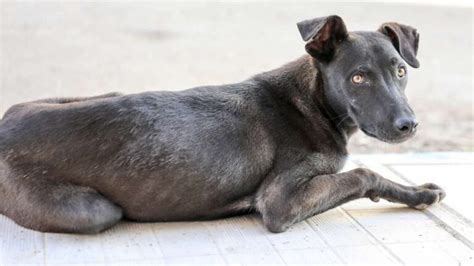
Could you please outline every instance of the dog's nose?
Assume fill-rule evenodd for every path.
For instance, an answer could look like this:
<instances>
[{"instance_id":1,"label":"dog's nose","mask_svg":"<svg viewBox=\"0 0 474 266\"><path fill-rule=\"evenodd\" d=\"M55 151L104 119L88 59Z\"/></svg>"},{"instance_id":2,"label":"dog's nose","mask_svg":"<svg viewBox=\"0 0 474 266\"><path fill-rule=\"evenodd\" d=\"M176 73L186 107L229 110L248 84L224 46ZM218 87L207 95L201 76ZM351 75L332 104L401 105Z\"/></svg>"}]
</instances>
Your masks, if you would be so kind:
<instances>
[{"instance_id":1,"label":"dog's nose","mask_svg":"<svg viewBox=\"0 0 474 266\"><path fill-rule=\"evenodd\" d=\"M415 130L418 125L418 123L415 119L406 117L404 117L397 119L395 122L395 126L397 129L399 131L404 134L410 133Z\"/></svg>"}]
</instances>

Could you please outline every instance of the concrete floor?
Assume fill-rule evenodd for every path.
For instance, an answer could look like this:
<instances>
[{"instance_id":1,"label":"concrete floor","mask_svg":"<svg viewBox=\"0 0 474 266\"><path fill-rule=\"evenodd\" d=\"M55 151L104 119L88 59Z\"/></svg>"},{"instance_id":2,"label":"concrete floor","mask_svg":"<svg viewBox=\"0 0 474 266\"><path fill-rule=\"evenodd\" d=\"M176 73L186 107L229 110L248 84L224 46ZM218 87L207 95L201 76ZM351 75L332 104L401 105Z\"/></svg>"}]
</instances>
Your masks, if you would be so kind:
<instances>
[{"instance_id":1,"label":"concrete floor","mask_svg":"<svg viewBox=\"0 0 474 266\"><path fill-rule=\"evenodd\" d=\"M200 85L229 83L242 80L256 73L277 67L303 54L303 45L294 23L303 19L338 13L344 18L350 30L374 30L383 22L396 21L416 26L421 34L419 57L422 67L416 70L410 69L408 96L421 122L419 133L414 139L396 146L381 143L359 134L351 141L350 150L356 152L459 150L473 150L473 137L472 9L391 4L251 3L204 3L188 4L158 3L22 3L0 2L0 115L12 104L40 98L59 96L83 96L115 91L130 93L148 90L180 90ZM269 234L255 215L207 222L138 224L125 222L98 236L85 236L39 233L21 228L0 214L0 265L21 264L47 265L80 264L84 265L182 263L192 264L299 263L323 264L358 263L383 265L390 264L426 264L473 265L473 244L472 179L474 160L473 153L436 153L413 155L376 155L354 156L346 169L360 165L368 167L397 182L413 184L435 181L447 190L448 196L443 203L421 212L385 202L377 204L362 199L314 217L281 234Z\"/></svg>"},{"instance_id":2,"label":"concrete floor","mask_svg":"<svg viewBox=\"0 0 474 266\"><path fill-rule=\"evenodd\" d=\"M394 4L318 3L127 3L34 2L24 3L1 2L0 47L0 115L12 104L40 98L58 96L83 96L115 91L130 93L148 90L179 90L201 85L230 83L240 81L262 71L275 68L302 55L305 50L294 23L303 19L334 14L342 16L350 30L374 30L383 22L396 21L415 26L421 34L419 53L420 69L409 69L408 96L420 122L419 132L415 138L401 145L388 145L359 134L351 141L350 150L354 152L384 152L451 150L473 150L473 136L472 23L473 10L469 8Z\"/></svg>"},{"instance_id":3,"label":"concrete floor","mask_svg":"<svg viewBox=\"0 0 474 266\"><path fill-rule=\"evenodd\" d=\"M143 224L124 222L101 234L92 236L40 233L19 227L10 220L0 214L0 265L150 265L173 264L203 265L216 264L222 265L259 264L298 264L423 265L474 265L473 254L474 244L472 176L474 169L474 153L426 153L422 154L352 156L345 170L361 166L368 167L396 182L409 185L436 182L448 192L444 201L423 211L412 210L402 205L382 201L377 204L365 199L351 202L297 224L285 233L273 234L265 230L258 216L246 216L203 222L183 222Z\"/></svg>"}]
</instances>

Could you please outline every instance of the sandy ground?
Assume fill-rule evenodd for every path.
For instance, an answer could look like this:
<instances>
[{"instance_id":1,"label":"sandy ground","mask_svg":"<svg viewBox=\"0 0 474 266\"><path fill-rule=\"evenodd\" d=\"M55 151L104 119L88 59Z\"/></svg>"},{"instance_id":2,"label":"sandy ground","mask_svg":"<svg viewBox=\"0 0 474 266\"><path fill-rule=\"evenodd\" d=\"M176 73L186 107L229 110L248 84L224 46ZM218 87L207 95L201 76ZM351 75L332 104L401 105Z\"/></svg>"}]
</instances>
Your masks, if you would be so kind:
<instances>
[{"instance_id":1,"label":"sandy ground","mask_svg":"<svg viewBox=\"0 0 474 266\"><path fill-rule=\"evenodd\" d=\"M383 152L473 150L473 42L472 22L473 10L469 8L382 4L260 3L196 3L192 4L156 3L23 3L1 2L0 115L12 104L40 98L58 96L83 96L115 91L131 93L149 90L180 90L200 85L221 84L240 81L262 71L272 69L296 58L304 53L303 45L294 23L303 19L334 14L342 16L350 30L375 30L382 22L395 21L415 26L421 34L419 53L420 69L409 69L408 96L421 124L416 137L400 145L385 144L359 133L350 141L350 152Z\"/></svg>"}]
</instances>

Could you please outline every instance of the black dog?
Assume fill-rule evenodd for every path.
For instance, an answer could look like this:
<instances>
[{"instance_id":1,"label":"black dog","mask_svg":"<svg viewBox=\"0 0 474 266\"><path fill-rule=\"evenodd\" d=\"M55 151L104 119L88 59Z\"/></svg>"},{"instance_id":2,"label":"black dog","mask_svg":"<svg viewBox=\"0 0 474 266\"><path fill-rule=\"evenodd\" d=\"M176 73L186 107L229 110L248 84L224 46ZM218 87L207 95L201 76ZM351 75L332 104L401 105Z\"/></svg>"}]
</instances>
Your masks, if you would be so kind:
<instances>
[{"instance_id":1,"label":"black dog","mask_svg":"<svg viewBox=\"0 0 474 266\"><path fill-rule=\"evenodd\" d=\"M424 208L442 199L446 193L433 183L412 188L394 183L367 169L359 169L337 174L344 164L347 156L346 146L349 137L359 128L368 135L387 142L402 142L415 133L417 122L404 94L407 78L407 64L416 68L419 64L416 58L419 36L414 28L396 23L385 23L376 32L348 32L340 16L331 16L299 22L298 26L309 54L278 69L257 75L243 82L229 85L201 87L179 92L149 92L131 95L111 94L88 98L47 99L15 105L6 112L0 123L0 211L22 226L41 231L83 233L97 233L115 224L123 217L138 221L165 221L211 219L253 211L260 213L267 228L273 232L282 232L294 223L359 197L368 197L375 201L381 198L417 208Z\"/></svg>"}]
</instances>

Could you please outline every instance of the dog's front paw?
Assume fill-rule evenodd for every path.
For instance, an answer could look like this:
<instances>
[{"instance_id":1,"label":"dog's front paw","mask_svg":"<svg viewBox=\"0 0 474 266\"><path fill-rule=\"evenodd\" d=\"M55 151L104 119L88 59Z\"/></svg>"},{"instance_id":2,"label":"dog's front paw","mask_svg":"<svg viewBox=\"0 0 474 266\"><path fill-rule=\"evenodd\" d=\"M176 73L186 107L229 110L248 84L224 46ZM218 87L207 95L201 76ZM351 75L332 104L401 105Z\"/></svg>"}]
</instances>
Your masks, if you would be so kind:
<instances>
[{"instance_id":1,"label":"dog's front paw","mask_svg":"<svg viewBox=\"0 0 474 266\"><path fill-rule=\"evenodd\" d=\"M446 194L444 190L442 188L435 184L431 183L427 183L416 187L416 192L417 199L416 204L410 207L412 207L416 209L421 210L425 209L431 205L432 205L441 201L445 198Z\"/></svg>"}]
</instances>

